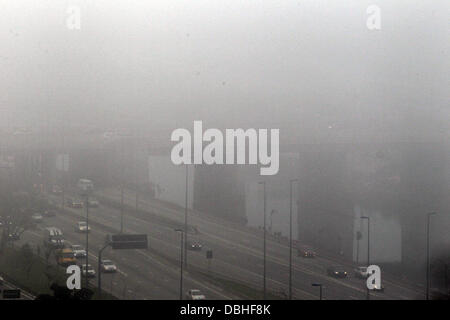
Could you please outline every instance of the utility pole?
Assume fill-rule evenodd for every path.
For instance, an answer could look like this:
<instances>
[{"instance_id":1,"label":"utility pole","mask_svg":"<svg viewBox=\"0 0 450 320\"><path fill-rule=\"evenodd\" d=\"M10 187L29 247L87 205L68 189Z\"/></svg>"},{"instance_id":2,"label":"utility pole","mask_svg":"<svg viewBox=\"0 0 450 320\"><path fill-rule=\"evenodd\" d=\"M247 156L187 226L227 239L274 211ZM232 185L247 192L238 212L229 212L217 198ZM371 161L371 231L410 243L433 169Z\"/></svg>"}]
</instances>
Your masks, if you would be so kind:
<instances>
[{"instance_id":1,"label":"utility pole","mask_svg":"<svg viewBox=\"0 0 450 320\"><path fill-rule=\"evenodd\" d=\"M291 179L290 182L290 206L289 233L290 242L289 249L289 300L292 300L292 248L293 244L292 235L292 223L293 208L292 204L293 198L293 186L292 188L293 182L295 182L299 180L297 179Z\"/></svg>"},{"instance_id":2,"label":"utility pole","mask_svg":"<svg viewBox=\"0 0 450 320\"><path fill-rule=\"evenodd\" d=\"M430 218L431 216L436 214L436 212L431 212L427 214L427 249L426 262L427 266L426 273L426 300L429 300L430 279Z\"/></svg>"},{"instance_id":3,"label":"utility pole","mask_svg":"<svg viewBox=\"0 0 450 320\"><path fill-rule=\"evenodd\" d=\"M367 267L371 266L370 265L370 217L366 216L362 216L359 218L363 219L367 219L368 224L367 225ZM369 300L370 300L370 291L368 287L366 288L367 292L366 299Z\"/></svg>"},{"instance_id":4,"label":"utility pole","mask_svg":"<svg viewBox=\"0 0 450 320\"><path fill-rule=\"evenodd\" d=\"M101 276L102 276L101 271L102 254L103 250L107 248L110 244L111 243L107 240L106 244L99 250L98 257L98 286L99 294L99 298L100 300L102 295L102 291Z\"/></svg>"},{"instance_id":5,"label":"utility pole","mask_svg":"<svg viewBox=\"0 0 450 320\"><path fill-rule=\"evenodd\" d=\"M187 269L187 246L188 220L188 166L186 163L185 168L185 214L184 233L184 244L185 258L184 260L185 266Z\"/></svg>"},{"instance_id":6,"label":"utility pole","mask_svg":"<svg viewBox=\"0 0 450 320\"><path fill-rule=\"evenodd\" d=\"M85 194L86 216L86 267L85 284L86 290L88 287L89 280L88 273L88 269L89 249L89 205L88 200L89 202L89 196L87 190Z\"/></svg>"},{"instance_id":7,"label":"utility pole","mask_svg":"<svg viewBox=\"0 0 450 320\"><path fill-rule=\"evenodd\" d=\"M120 148L121 146L121 169L120 167L121 173L121 183L120 181L121 189L121 207L120 205L121 218L120 233L123 233L123 229L124 209L124 191L125 171L125 158L124 149L123 136L120 141L121 141Z\"/></svg>"},{"instance_id":8,"label":"utility pole","mask_svg":"<svg viewBox=\"0 0 450 320\"><path fill-rule=\"evenodd\" d=\"M120 229L120 233L123 233L123 224L124 206L124 191L123 182L122 180L121 187L121 205L120 209L121 215Z\"/></svg>"},{"instance_id":9,"label":"utility pole","mask_svg":"<svg viewBox=\"0 0 450 320\"><path fill-rule=\"evenodd\" d=\"M137 215L138 211L138 198L139 194L138 179L138 150L137 152L138 145L138 141L139 141L138 137L138 133L136 133L135 146L134 154L135 170L135 184L136 188L135 201L135 212Z\"/></svg>"},{"instance_id":10,"label":"utility pole","mask_svg":"<svg viewBox=\"0 0 450 320\"><path fill-rule=\"evenodd\" d=\"M183 256L184 246L183 242L184 236L183 232L184 233L182 229L175 229L176 232L180 232L180 274L180 286L179 299L182 300L183 300Z\"/></svg>"},{"instance_id":11,"label":"utility pole","mask_svg":"<svg viewBox=\"0 0 450 320\"><path fill-rule=\"evenodd\" d=\"M263 299L266 300L266 182L264 181L258 183L263 185L263 196L264 200L263 207L264 205L263 230Z\"/></svg>"}]
</instances>

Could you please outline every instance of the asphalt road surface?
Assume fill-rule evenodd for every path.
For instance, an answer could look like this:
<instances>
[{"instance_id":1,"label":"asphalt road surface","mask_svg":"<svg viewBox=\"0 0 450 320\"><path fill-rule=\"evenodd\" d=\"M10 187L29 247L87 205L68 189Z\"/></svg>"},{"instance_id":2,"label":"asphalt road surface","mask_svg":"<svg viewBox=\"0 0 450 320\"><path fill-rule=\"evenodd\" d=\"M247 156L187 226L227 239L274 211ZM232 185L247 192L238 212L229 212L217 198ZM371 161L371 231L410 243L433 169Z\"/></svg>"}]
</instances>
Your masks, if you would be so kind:
<instances>
[{"instance_id":1,"label":"asphalt road surface","mask_svg":"<svg viewBox=\"0 0 450 320\"><path fill-rule=\"evenodd\" d=\"M148 235L150 250L118 250L106 249L103 254L103 259L112 259L120 270L115 274L103 274L102 279L103 289L122 299L179 299L179 277L180 235L173 229L184 224L184 210L152 199L140 199L138 212L131 207L135 205L135 195L125 192L124 233L144 233ZM188 224L197 228L198 234L188 234L189 240L202 243L203 251L188 251L188 271L185 275L183 292L195 288L204 292L208 299L237 299L246 297L227 292L221 288L191 274L189 270L194 269L206 272L210 270L222 277L246 284L257 290L262 290L263 278L262 231L239 225L190 210ZM299 257L293 251L293 294L295 299L318 299L319 289L311 286L312 283L322 283L324 287L324 299L366 299L365 280L354 278L351 264L345 265L350 277L343 279L336 279L326 275L326 267L338 264L333 258L318 256L310 260ZM96 268L98 251L104 243L107 234L118 233L120 226L120 211L116 206L106 205L111 201L120 202L119 190L110 189L97 191L97 197L101 200L106 198L110 201L101 202L100 208L90 208L89 263ZM267 240L266 281L268 291L287 294L288 290L289 264L289 247L270 235ZM66 208L67 212L59 212L56 217L45 218L39 227L51 226L60 227L69 243L85 245L85 235L75 232L76 222L84 220L85 209L76 209ZM423 293L420 289L410 284L382 276L385 292L371 292L371 299L423 299ZM42 230L26 231L20 241L42 244ZM205 254L206 249L213 250L213 258L209 264ZM58 196L49 195L49 199L57 204L62 198Z\"/></svg>"}]
</instances>

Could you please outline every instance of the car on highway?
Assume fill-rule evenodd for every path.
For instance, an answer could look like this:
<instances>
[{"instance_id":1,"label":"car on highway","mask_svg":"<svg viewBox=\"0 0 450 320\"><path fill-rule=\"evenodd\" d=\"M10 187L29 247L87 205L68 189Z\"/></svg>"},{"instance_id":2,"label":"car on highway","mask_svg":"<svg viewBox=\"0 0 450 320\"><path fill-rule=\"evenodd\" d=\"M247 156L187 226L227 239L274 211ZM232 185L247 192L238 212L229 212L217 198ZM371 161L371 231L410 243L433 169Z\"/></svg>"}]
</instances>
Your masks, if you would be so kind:
<instances>
[{"instance_id":1,"label":"car on highway","mask_svg":"<svg viewBox=\"0 0 450 320\"><path fill-rule=\"evenodd\" d=\"M71 246L71 248L74 254L75 258L85 258L86 256L86 250L80 245L75 244Z\"/></svg>"},{"instance_id":2,"label":"car on highway","mask_svg":"<svg viewBox=\"0 0 450 320\"><path fill-rule=\"evenodd\" d=\"M363 279L367 278L369 275L367 269L367 267L360 266L354 269L354 273L355 277Z\"/></svg>"},{"instance_id":3,"label":"car on highway","mask_svg":"<svg viewBox=\"0 0 450 320\"><path fill-rule=\"evenodd\" d=\"M20 233L19 233L15 231L11 233L9 233L8 237L8 241L16 241L20 240Z\"/></svg>"},{"instance_id":4,"label":"car on highway","mask_svg":"<svg viewBox=\"0 0 450 320\"><path fill-rule=\"evenodd\" d=\"M51 209L47 209L49 210L45 210L43 213L43 216L48 217L52 217L56 216L56 210Z\"/></svg>"},{"instance_id":5,"label":"car on highway","mask_svg":"<svg viewBox=\"0 0 450 320\"><path fill-rule=\"evenodd\" d=\"M202 294L200 290L196 289L191 289L187 291L186 295L186 299L189 300L204 300L206 299L205 295Z\"/></svg>"},{"instance_id":6,"label":"car on highway","mask_svg":"<svg viewBox=\"0 0 450 320\"><path fill-rule=\"evenodd\" d=\"M108 273L113 273L117 271L117 266L110 260L102 260L100 267L101 271L101 272Z\"/></svg>"},{"instance_id":7,"label":"car on highway","mask_svg":"<svg viewBox=\"0 0 450 320\"><path fill-rule=\"evenodd\" d=\"M327 274L330 276L338 278L343 278L347 277L347 271L341 266L331 266L327 268Z\"/></svg>"},{"instance_id":8,"label":"car on highway","mask_svg":"<svg viewBox=\"0 0 450 320\"><path fill-rule=\"evenodd\" d=\"M296 251L298 252L298 256L301 257L310 258L314 258L316 254L315 253L313 249L307 246L302 246Z\"/></svg>"},{"instance_id":9,"label":"car on highway","mask_svg":"<svg viewBox=\"0 0 450 320\"><path fill-rule=\"evenodd\" d=\"M189 250L196 251L201 251L202 249L202 245L200 243L196 242L189 242L187 243L187 247Z\"/></svg>"},{"instance_id":10,"label":"car on highway","mask_svg":"<svg viewBox=\"0 0 450 320\"><path fill-rule=\"evenodd\" d=\"M94 185L92 181L88 179L84 178L80 178L77 184L77 186L78 190L83 193L90 193L93 191L94 187Z\"/></svg>"},{"instance_id":11,"label":"car on highway","mask_svg":"<svg viewBox=\"0 0 450 320\"><path fill-rule=\"evenodd\" d=\"M67 201L67 205L72 208L83 208L83 202L81 200L75 199L68 199Z\"/></svg>"},{"instance_id":12,"label":"car on highway","mask_svg":"<svg viewBox=\"0 0 450 320\"><path fill-rule=\"evenodd\" d=\"M70 248L64 248L57 250L55 253L56 260L58 265L64 266L68 266L74 264L76 264L76 258L72 249Z\"/></svg>"},{"instance_id":13,"label":"car on highway","mask_svg":"<svg viewBox=\"0 0 450 320\"><path fill-rule=\"evenodd\" d=\"M58 185L53 185L52 188L52 193L55 194L61 194L63 192L61 187Z\"/></svg>"},{"instance_id":14,"label":"car on highway","mask_svg":"<svg viewBox=\"0 0 450 320\"><path fill-rule=\"evenodd\" d=\"M76 230L77 232L82 233L90 232L90 226L87 225L86 221L80 221L77 223Z\"/></svg>"},{"instance_id":15,"label":"car on highway","mask_svg":"<svg viewBox=\"0 0 450 320\"><path fill-rule=\"evenodd\" d=\"M97 199L93 198L89 198L88 202L88 206L91 208L98 208L99 206L99 201Z\"/></svg>"},{"instance_id":16,"label":"car on highway","mask_svg":"<svg viewBox=\"0 0 450 320\"><path fill-rule=\"evenodd\" d=\"M373 291L384 292L385 288L383 285L379 285L378 287L378 285L374 285L374 288L372 289Z\"/></svg>"},{"instance_id":17,"label":"car on highway","mask_svg":"<svg viewBox=\"0 0 450 320\"><path fill-rule=\"evenodd\" d=\"M96 276L96 273L92 265L88 264L89 265L84 264L82 265L81 266L81 275L85 277L92 278Z\"/></svg>"},{"instance_id":18,"label":"car on highway","mask_svg":"<svg viewBox=\"0 0 450 320\"><path fill-rule=\"evenodd\" d=\"M44 234L43 240L44 244L45 247L54 248L64 248L65 242L62 231L59 229L55 227L48 227L43 230Z\"/></svg>"},{"instance_id":19,"label":"car on highway","mask_svg":"<svg viewBox=\"0 0 450 320\"><path fill-rule=\"evenodd\" d=\"M39 223L43 221L43 217L42 214L38 213L34 213L31 217L32 221L36 222L34 223Z\"/></svg>"}]
</instances>

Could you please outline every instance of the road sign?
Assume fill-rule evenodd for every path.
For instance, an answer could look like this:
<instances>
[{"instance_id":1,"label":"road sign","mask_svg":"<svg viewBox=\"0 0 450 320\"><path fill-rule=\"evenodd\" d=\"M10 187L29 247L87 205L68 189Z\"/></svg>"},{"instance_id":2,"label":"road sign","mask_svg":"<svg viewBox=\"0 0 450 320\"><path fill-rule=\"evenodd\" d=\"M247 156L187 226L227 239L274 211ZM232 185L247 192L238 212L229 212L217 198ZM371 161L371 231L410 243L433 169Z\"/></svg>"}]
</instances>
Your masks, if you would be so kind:
<instances>
[{"instance_id":1,"label":"road sign","mask_svg":"<svg viewBox=\"0 0 450 320\"><path fill-rule=\"evenodd\" d=\"M148 248L148 244L147 235L145 234L119 234L115 235L111 235L111 247L114 249L146 249Z\"/></svg>"},{"instance_id":2,"label":"road sign","mask_svg":"<svg viewBox=\"0 0 450 320\"><path fill-rule=\"evenodd\" d=\"M21 295L21 290L19 289L7 289L3 290L3 298L6 299L20 299Z\"/></svg>"}]
</instances>

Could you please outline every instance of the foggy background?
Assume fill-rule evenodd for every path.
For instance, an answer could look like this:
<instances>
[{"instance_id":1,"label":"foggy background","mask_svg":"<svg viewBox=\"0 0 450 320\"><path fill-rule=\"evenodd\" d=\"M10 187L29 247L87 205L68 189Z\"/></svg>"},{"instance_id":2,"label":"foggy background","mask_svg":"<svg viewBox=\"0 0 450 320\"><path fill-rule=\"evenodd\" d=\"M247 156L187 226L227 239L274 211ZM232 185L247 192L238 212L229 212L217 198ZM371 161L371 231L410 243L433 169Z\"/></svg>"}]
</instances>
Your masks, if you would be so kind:
<instances>
[{"instance_id":1,"label":"foggy background","mask_svg":"<svg viewBox=\"0 0 450 320\"><path fill-rule=\"evenodd\" d=\"M135 125L151 130L167 130L190 125L197 118L212 127L273 127L283 129L281 138L322 142L337 138L354 140L365 139L426 139L430 137L448 137L449 112L448 108L449 66L448 15L450 10L445 1L280 1L130 1L5 1L0 2L1 75L0 82L4 93L0 102L3 114L2 123L8 126L59 126L63 120L74 126L113 128ZM366 26L366 7L376 3L381 9L381 30L371 31ZM66 27L69 6L78 6L81 10L81 30L71 30Z\"/></svg>"},{"instance_id":2,"label":"foggy background","mask_svg":"<svg viewBox=\"0 0 450 320\"><path fill-rule=\"evenodd\" d=\"M374 262L388 263L394 272L409 266L414 277L424 270L424 221L427 211L439 211L434 223L433 249L447 252L449 244L450 128L450 50L449 24L450 8L448 0L434 1L212 1L10 1L0 0L0 135L0 153L8 155L16 149L17 171L26 174L37 168L48 181L61 181L61 171L70 171L70 181L89 176L99 187L116 186L125 179L131 188L142 189L142 195L184 206L184 170L170 163L170 133L181 126L191 131L195 120L203 120L203 128L280 128L280 174L269 179L268 214L275 209L272 232L288 234L289 178L300 178L299 186L295 190L295 237L319 248L324 248L359 263L366 254L364 245L357 247L355 232L366 232L358 217L363 213L370 215L373 222ZM189 208L256 228L261 227L262 193L257 184L261 179L255 167L195 166L189 178ZM369 30L366 26L368 6L373 4L381 8L381 30ZM71 30L65 26L70 5L81 8L81 30ZM29 165L19 166L20 150L41 150ZM70 166L65 170L55 164L62 154L70 154Z\"/></svg>"}]
</instances>

